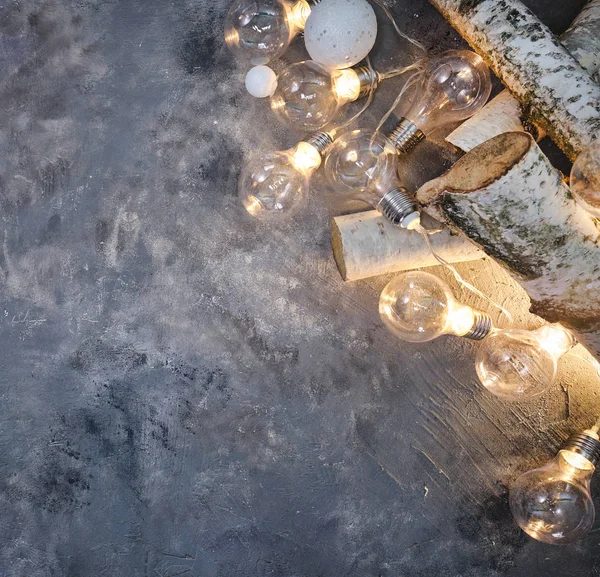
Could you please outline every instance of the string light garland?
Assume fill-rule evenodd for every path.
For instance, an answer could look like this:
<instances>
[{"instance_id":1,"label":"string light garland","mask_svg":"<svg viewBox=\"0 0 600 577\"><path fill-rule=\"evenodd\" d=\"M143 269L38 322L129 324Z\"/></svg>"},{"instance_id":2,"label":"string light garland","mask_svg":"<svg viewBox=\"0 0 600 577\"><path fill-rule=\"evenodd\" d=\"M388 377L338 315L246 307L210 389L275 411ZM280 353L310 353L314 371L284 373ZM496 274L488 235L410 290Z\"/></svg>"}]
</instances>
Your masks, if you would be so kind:
<instances>
[{"instance_id":1,"label":"string light garland","mask_svg":"<svg viewBox=\"0 0 600 577\"><path fill-rule=\"evenodd\" d=\"M455 269L433 252L428 235L436 233L422 228L419 207L397 178L398 156L409 153L438 127L470 118L484 106L491 92L490 70L478 55L469 51L452 51L417 61L407 68L381 73L374 70L367 56L375 41L377 25L372 8L366 0L235 0L227 16L224 30L227 44L239 59L257 65L246 74L246 88L254 97L269 98L274 115L289 128L312 133L291 149L255 156L243 169L239 184L239 197L244 207L255 218L268 221L293 217L307 203L312 173L323 164L325 174L335 194L369 203L395 225L420 232L436 260L451 270L459 282L500 309L510 319L510 313L463 280ZM399 275L384 288L379 301L379 313L386 327L403 341L422 343L449 334L481 342L474 365L479 379L488 392L508 401L533 399L543 394L555 382L558 360L577 344L572 334L559 324L550 324L533 331L494 328L490 315L458 302L447 284L429 272L415 271ZM516 523L533 538L548 543L570 543L583 537L592 527L595 514L589 483L600 458L600 420L594 427L571 437L550 464L521 475L510 487L510 508ZM600 217L600 143L594 143L576 160L571 175L571 188L579 203L593 215ZM416 69L374 131L360 130L341 132L367 108L380 81ZM292 64L278 75L265 64L282 54L302 29L311 60ZM366 96L367 100L361 111L342 125L334 126L335 117L344 105ZM383 135L380 129L397 108L403 114L392 130ZM397 33L425 52L421 45L403 34L381 0L373 0L389 17ZM349 17L352 11L364 11L364 18ZM366 57L368 66L353 67Z\"/></svg>"}]
</instances>

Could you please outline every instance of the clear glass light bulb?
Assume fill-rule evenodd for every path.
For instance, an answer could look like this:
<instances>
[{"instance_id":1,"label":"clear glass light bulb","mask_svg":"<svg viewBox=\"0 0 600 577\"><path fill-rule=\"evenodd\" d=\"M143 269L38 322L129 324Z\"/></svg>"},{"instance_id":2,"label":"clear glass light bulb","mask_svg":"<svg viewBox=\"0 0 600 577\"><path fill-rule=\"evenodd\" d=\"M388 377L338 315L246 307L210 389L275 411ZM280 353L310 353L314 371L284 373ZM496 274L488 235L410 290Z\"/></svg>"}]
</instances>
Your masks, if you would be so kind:
<instances>
[{"instance_id":1,"label":"clear glass light bulb","mask_svg":"<svg viewBox=\"0 0 600 577\"><path fill-rule=\"evenodd\" d=\"M600 217L600 141L596 141L589 146L576 160L571 171L570 187L577 201L593 216Z\"/></svg>"},{"instance_id":2,"label":"clear glass light bulb","mask_svg":"<svg viewBox=\"0 0 600 577\"><path fill-rule=\"evenodd\" d=\"M322 161L321 154L331 142L331 137L325 133L317 133L298 143L294 148L284 151L272 152L252 158L243 169L239 181L239 197L243 205L251 215L261 220L278 220L294 216L307 202L311 175L320 165Z\"/></svg>"},{"instance_id":3,"label":"clear glass light bulb","mask_svg":"<svg viewBox=\"0 0 600 577\"><path fill-rule=\"evenodd\" d=\"M256 65L265 64L283 54L297 34L303 30L311 10L309 1L303 0L292 2L285 0L234 0L225 18L224 28L225 42L237 59Z\"/></svg>"},{"instance_id":4,"label":"clear glass light bulb","mask_svg":"<svg viewBox=\"0 0 600 577\"><path fill-rule=\"evenodd\" d=\"M331 122L344 104L354 101L375 88L379 80L378 74L370 69L361 67L353 69L331 70L311 60L293 64L285 69L277 78L277 86L271 98L271 108L282 123L295 130L304 131L314 131L319 130Z\"/></svg>"},{"instance_id":5,"label":"clear glass light bulb","mask_svg":"<svg viewBox=\"0 0 600 577\"><path fill-rule=\"evenodd\" d=\"M558 359L573 347L575 342L571 334L560 325L554 324L532 331L516 329L496 331L487 338L478 351L476 361L476 371L481 382L491 393L504 399L514 401L531 399L544 394L554 382L556 377Z\"/></svg>"},{"instance_id":6,"label":"clear glass light bulb","mask_svg":"<svg viewBox=\"0 0 600 577\"><path fill-rule=\"evenodd\" d=\"M596 430L589 430L572 437L554 459L544 467L529 471L520 476L510 488L509 495L510 508L515 521L526 533L535 539L549 544L568 544L580 539L593 527L595 515L594 505L590 493L590 483L600 455L600 444Z\"/></svg>"},{"instance_id":7,"label":"clear glass light bulb","mask_svg":"<svg viewBox=\"0 0 600 577\"><path fill-rule=\"evenodd\" d=\"M400 152L409 152L433 130L442 125L467 119L484 106L490 95L492 87L489 68L480 56L473 52L464 50L445 52L433 58L428 62L417 83L413 102L390 137Z\"/></svg>"},{"instance_id":8,"label":"clear glass light bulb","mask_svg":"<svg viewBox=\"0 0 600 577\"><path fill-rule=\"evenodd\" d=\"M432 274L420 271L412 271L398 276L386 286L380 296L379 311L381 318L390 331L403 341L414 342L426 342L448 334L478 340L483 339L492 329L491 319L488 315L457 302L447 284Z\"/></svg>"},{"instance_id":9,"label":"clear glass light bulb","mask_svg":"<svg viewBox=\"0 0 600 577\"><path fill-rule=\"evenodd\" d=\"M356 130L340 135L328 150L325 161L324 171L334 193L351 199L360 200L379 210L391 222L404 228L414 229L421 221L418 208L406 190L398 181L397 172L397 153L389 139L381 133L374 134L363 130Z\"/></svg>"}]
</instances>

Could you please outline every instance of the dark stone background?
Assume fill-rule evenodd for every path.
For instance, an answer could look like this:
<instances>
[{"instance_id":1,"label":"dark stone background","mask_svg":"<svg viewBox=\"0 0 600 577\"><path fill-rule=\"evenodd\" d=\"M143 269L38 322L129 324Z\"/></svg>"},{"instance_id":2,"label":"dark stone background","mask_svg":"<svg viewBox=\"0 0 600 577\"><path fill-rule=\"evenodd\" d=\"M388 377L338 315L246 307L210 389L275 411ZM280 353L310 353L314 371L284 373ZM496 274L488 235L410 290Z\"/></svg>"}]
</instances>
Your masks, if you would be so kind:
<instances>
[{"instance_id":1,"label":"dark stone background","mask_svg":"<svg viewBox=\"0 0 600 577\"><path fill-rule=\"evenodd\" d=\"M254 222L236 203L236 180L244 155L252 150L288 147L298 139L275 125L266 105L244 94L243 75L221 44L225 0L5 0L0 7L0 282L1 286L0 573L2 577L280 576L285 577L572 577L600 575L600 526L580 544L561 549L529 540L510 520L506 486L519 472L547 460L567 435L591 424L600 404L594 391L573 389L567 396L559 386L534 408L502 403L480 389L473 369L474 344L446 338L423 346L401 344L390 337L378 319L376 302L386 278L345 285L336 271L329 244L329 217L344 209L317 192L305 216L287 225L272 227ZM437 51L461 45L461 40L425 0L388 1L402 28ZM563 31L585 1L531 0L526 3L557 32ZM380 67L408 61L409 54L381 18L381 32L373 62ZM440 169L441 163L426 145L411 161L415 181ZM371 125L391 101L399 84L389 81L361 123Z\"/></svg>"}]
</instances>

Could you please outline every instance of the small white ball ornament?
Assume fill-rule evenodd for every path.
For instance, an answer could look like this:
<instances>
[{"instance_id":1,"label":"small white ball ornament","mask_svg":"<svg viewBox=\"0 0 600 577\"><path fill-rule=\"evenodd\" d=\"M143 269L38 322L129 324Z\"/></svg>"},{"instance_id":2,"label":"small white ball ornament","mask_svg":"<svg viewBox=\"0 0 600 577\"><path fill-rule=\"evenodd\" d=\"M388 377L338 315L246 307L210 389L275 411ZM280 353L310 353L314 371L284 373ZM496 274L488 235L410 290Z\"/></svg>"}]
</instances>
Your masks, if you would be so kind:
<instances>
[{"instance_id":1,"label":"small white ball ornament","mask_svg":"<svg viewBox=\"0 0 600 577\"><path fill-rule=\"evenodd\" d=\"M306 49L313 60L325 66L339 69L353 66L365 58L371 50L375 42L377 33L377 22L374 10L367 0L323 0L314 6L307 21L304 33Z\"/></svg>"},{"instance_id":2,"label":"small white ball ornament","mask_svg":"<svg viewBox=\"0 0 600 577\"><path fill-rule=\"evenodd\" d=\"M245 85L248 92L253 96L257 98L263 98L271 96L274 92L277 86L277 77L274 71L267 66L261 65L251 68L248 72L245 79Z\"/></svg>"}]
</instances>

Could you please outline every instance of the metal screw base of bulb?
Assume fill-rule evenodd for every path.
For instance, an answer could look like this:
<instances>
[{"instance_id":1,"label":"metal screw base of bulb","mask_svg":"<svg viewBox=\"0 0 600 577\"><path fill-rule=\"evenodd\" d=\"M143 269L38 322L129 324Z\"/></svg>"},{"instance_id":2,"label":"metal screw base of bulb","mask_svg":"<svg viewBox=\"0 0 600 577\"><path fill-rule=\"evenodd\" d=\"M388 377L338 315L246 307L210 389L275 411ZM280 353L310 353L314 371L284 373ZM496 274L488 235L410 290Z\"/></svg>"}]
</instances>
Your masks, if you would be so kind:
<instances>
[{"instance_id":1,"label":"metal screw base of bulb","mask_svg":"<svg viewBox=\"0 0 600 577\"><path fill-rule=\"evenodd\" d=\"M426 138L425 134L414 124L406 118L402 118L399 123L393 131L387 136L392 142L399 153L409 153L421 142Z\"/></svg>"},{"instance_id":2,"label":"metal screw base of bulb","mask_svg":"<svg viewBox=\"0 0 600 577\"><path fill-rule=\"evenodd\" d=\"M304 141L311 145L322 155L323 155L329 146L333 143L333 139L328 133L324 132L317 132L310 135L303 139Z\"/></svg>"},{"instance_id":3,"label":"metal screw base of bulb","mask_svg":"<svg viewBox=\"0 0 600 577\"><path fill-rule=\"evenodd\" d=\"M360 90L358 98L361 98L368 95L376 89L380 81L379 74L372 68L361 66L353 69L358 76L360 83Z\"/></svg>"},{"instance_id":4,"label":"metal screw base of bulb","mask_svg":"<svg viewBox=\"0 0 600 577\"><path fill-rule=\"evenodd\" d=\"M418 207L406 191L400 188L394 188L383 197L379 203L377 208L382 215L394 225L401 226L406 217L418 211Z\"/></svg>"},{"instance_id":5,"label":"metal screw base of bulb","mask_svg":"<svg viewBox=\"0 0 600 577\"><path fill-rule=\"evenodd\" d=\"M314 6L320 3L322 1L320 0L306 0L307 2L310 6Z\"/></svg>"},{"instance_id":6,"label":"metal screw base of bulb","mask_svg":"<svg viewBox=\"0 0 600 577\"><path fill-rule=\"evenodd\" d=\"M487 314L480 311L474 311L475 321L469 332L463 336L465 338L478 341L482 340L489 335L493 328L492 318Z\"/></svg>"},{"instance_id":7,"label":"metal screw base of bulb","mask_svg":"<svg viewBox=\"0 0 600 577\"><path fill-rule=\"evenodd\" d=\"M579 454L591 462L595 467L600 461L600 441L584 432L584 433L577 434L570 437L563 449L575 452Z\"/></svg>"}]
</instances>

